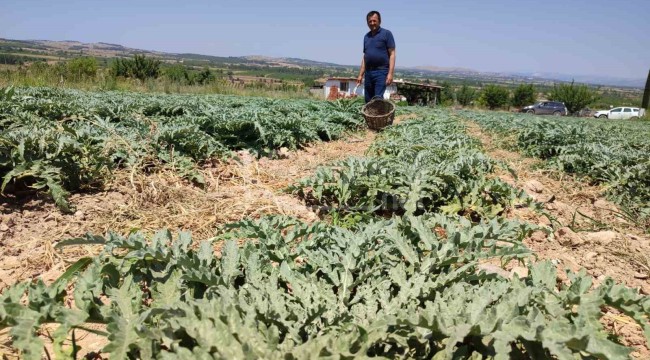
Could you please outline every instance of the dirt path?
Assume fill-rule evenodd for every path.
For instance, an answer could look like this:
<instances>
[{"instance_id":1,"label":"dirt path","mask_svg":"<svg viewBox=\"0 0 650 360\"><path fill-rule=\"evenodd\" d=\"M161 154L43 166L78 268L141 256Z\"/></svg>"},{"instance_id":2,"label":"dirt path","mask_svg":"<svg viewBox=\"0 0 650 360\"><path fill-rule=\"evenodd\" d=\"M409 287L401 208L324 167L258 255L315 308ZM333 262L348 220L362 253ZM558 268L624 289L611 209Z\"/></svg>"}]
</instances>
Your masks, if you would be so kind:
<instances>
[{"instance_id":1,"label":"dirt path","mask_svg":"<svg viewBox=\"0 0 650 360\"><path fill-rule=\"evenodd\" d=\"M561 272L557 281L567 281L564 269L577 271L583 268L594 278L596 286L608 277L622 284L639 289L642 294L650 295L650 237L640 228L622 217L616 205L606 200L602 188L589 185L570 176L541 168L539 160L524 157L518 153L501 149L490 135L483 132L476 124L468 122L468 133L482 142L485 153L496 160L502 161L515 171L517 180L505 169L496 173L498 177L516 187L524 189L528 195L543 203L548 216L541 215L527 209L515 209L508 216L552 228L553 234L548 237L540 231L524 241L526 245L533 250L540 260L550 260L557 265ZM638 351L632 353L635 358L650 358L650 352L641 328L630 319L611 311L606 314L605 326L621 338L624 344L635 347Z\"/></svg>"}]
</instances>

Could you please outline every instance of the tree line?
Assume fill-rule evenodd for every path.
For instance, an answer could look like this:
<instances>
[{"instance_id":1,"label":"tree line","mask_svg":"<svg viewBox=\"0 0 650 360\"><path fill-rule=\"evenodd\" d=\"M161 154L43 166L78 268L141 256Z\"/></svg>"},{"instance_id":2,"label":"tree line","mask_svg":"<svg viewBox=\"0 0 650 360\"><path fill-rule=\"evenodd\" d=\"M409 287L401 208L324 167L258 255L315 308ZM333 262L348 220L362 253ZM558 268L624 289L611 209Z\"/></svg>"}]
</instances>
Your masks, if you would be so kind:
<instances>
[{"instance_id":1,"label":"tree line","mask_svg":"<svg viewBox=\"0 0 650 360\"><path fill-rule=\"evenodd\" d=\"M440 105L446 106L457 104L464 106L476 105L494 109L511 107L520 108L537 102L538 91L533 84L521 84L512 91L503 86L491 84L483 87L480 90L464 84L460 87L455 87L445 81L439 85L443 88L441 92ZM598 93L585 85L573 82L569 83L556 84L546 96L547 100L563 102L570 114L575 114L586 107L592 104L599 99Z\"/></svg>"},{"instance_id":2,"label":"tree line","mask_svg":"<svg viewBox=\"0 0 650 360\"><path fill-rule=\"evenodd\" d=\"M200 71L193 71L187 67L181 64L176 64L163 67L161 61L157 59L149 58L143 55L136 54L132 59L126 58L118 58L112 61L110 67L110 71L112 75L117 77L132 78L142 81L149 79L155 79L163 75L174 83L185 85L205 85L214 82L217 77L207 66Z\"/></svg>"},{"instance_id":3,"label":"tree line","mask_svg":"<svg viewBox=\"0 0 650 360\"><path fill-rule=\"evenodd\" d=\"M207 67L200 69L182 64L167 64L157 59L138 54L130 58L100 59L92 57L78 57L67 61L50 64L43 61L36 61L21 70L38 75L46 75L51 78L69 81L94 81L98 79L99 68L105 68L101 75L101 80L122 78L127 79L135 79L143 83L149 79L165 78L170 83L181 85L206 85L232 74L232 71L214 70ZM514 89L494 84L486 85L470 83L452 84L445 80L439 84L443 88L439 101L440 105L458 105L467 106L474 105L493 109L514 107L518 108L535 103L539 94L543 93L545 99L564 102L569 112L573 114L592 104L602 106L602 101L611 102L606 91L601 94L585 85L572 83L557 84L552 88L545 86L541 89L537 88L532 84L521 84ZM324 76L324 70L311 68L301 69L287 69L281 68L273 69L273 74L256 74L255 72L269 71L270 69L247 65L238 67L244 68L254 75L279 77L285 80L296 77L305 84L314 82L314 76ZM5 61L13 63L23 59L6 57Z\"/></svg>"},{"instance_id":4,"label":"tree line","mask_svg":"<svg viewBox=\"0 0 650 360\"><path fill-rule=\"evenodd\" d=\"M159 60L141 55L136 55L132 58L118 58L105 62L104 58L101 62L107 66L106 76L117 78L131 78L143 82L149 79L156 79L164 77L175 83L182 85L204 85L214 82L219 76L223 76L223 71L214 71L206 67L200 70L195 70L181 64L166 65ZM95 80L101 67L97 58L91 57L78 57L67 61L50 64L44 61L34 61L27 67L20 69L20 71L28 71L34 75L49 75L67 81Z\"/></svg>"}]
</instances>

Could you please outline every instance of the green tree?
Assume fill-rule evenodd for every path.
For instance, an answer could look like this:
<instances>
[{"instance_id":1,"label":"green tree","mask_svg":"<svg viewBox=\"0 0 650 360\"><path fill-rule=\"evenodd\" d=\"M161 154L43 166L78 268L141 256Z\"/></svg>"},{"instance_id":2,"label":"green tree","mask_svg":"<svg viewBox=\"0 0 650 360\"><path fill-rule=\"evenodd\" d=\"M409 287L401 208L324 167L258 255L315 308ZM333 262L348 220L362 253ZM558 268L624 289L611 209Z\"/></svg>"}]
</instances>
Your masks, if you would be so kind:
<instances>
[{"instance_id":1,"label":"green tree","mask_svg":"<svg viewBox=\"0 0 650 360\"><path fill-rule=\"evenodd\" d=\"M562 84L554 86L554 87L550 94L550 99L556 101L560 101L564 103L567 108L568 112L572 114L576 113L585 107L591 104L597 100L598 96L595 92L585 85L576 85L573 80L570 84Z\"/></svg>"},{"instance_id":2,"label":"green tree","mask_svg":"<svg viewBox=\"0 0 650 360\"><path fill-rule=\"evenodd\" d=\"M456 95L455 95L453 87L449 82L445 81L444 81L440 83L441 88L442 87L440 99L440 105L446 106L453 105L455 102Z\"/></svg>"},{"instance_id":3,"label":"green tree","mask_svg":"<svg viewBox=\"0 0 650 360\"><path fill-rule=\"evenodd\" d=\"M67 77L73 79L79 80L81 79L92 78L96 77L98 66L97 60L93 57L79 57L68 61L66 65L67 69Z\"/></svg>"},{"instance_id":4,"label":"green tree","mask_svg":"<svg viewBox=\"0 0 650 360\"><path fill-rule=\"evenodd\" d=\"M196 75L195 80L196 83L201 85L205 85L214 82L216 78L215 78L214 74L210 71L210 69L206 67L200 72Z\"/></svg>"},{"instance_id":5,"label":"green tree","mask_svg":"<svg viewBox=\"0 0 650 360\"><path fill-rule=\"evenodd\" d=\"M190 84L190 75L186 67L180 64L176 64L168 67L164 69L164 74L171 82L179 84Z\"/></svg>"},{"instance_id":6,"label":"green tree","mask_svg":"<svg viewBox=\"0 0 650 360\"><path fill-rule=\"evenodd\" d=\"M467 106L469 105L476 99L477 95L476 90L470 87L465 84L464 83L458 91L457 90L456 96L458 103L463 106Z\"/></svg>"},{"instance_id":7,"label":"green tree","mask_svg":"<svg viewBox=\"0 0 650 360\"><path fill-rule=\"evenodd\" d=\"M160 71L160 67L161 61L156 59L148 58L144 55L135 55L131 63L130 62L129 76L136 78L143 81L149 78L158 78Z\"/></svg>"},{"instance_id":8,"label":"green tree","mask_svg":"<svg viewBox=\"0 0 650 360\"><path fill-rule=\"evenodd\" d=\"M116 58L115 60L111 62L110 69L111 74L116 77L127 77L128 75L128 67L127 63L131 60L127 59Z\"/></svg>"},{"instance_id":9,"label":"green tree","mask_svg":"<svg viewBox=\"0 0 650 360\"><path fill-rule=\"evenodd\" d=\"M507 105L509 100L509 91L504 87L496 85L487 85L483 90L480 97L481 103L485 104L490 110L503 107Z\"/></svg>"},{"instance_id":10,"label":"green tree","mask_svg":"<svg viewBox=\"0 0 650 360\"><path fill-rule=\"evenodd\" d=\"M149 78L157 78L160 73L160 60L149 58L143 55L138 54L132 59L117 59L111 63L111 72L114 76L131 77L143 81Z\"/></svg>"},{"instance_id":11,"label":"green tree","mask_svg":"<svg viewBox=\"0 0 650 360\"><path fill-rule=\"evenodd\" d=\"M512 98L511 104L516 107L521 107L532 104L536 102L536 90L533 84L520 84L514 91Z\"/></svg>"}]
</instances>

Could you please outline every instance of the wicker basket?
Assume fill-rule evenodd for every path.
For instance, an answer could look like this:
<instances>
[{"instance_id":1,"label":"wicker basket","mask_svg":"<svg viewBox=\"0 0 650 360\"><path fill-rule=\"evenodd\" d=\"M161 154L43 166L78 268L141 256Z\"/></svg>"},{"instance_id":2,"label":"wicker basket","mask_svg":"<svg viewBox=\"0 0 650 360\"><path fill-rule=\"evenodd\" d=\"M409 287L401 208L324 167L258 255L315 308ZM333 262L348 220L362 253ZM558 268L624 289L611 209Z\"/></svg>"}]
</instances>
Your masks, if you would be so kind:
<instances>
[{"instance_id":1,"label":"wicker basket","mask_svg":"<svg viewBox=\"0 0 650 360\"><path fill-rule=\"evenodd\" d=\"M393 123L395 112L395 106L393 103L382 98L375 98L363 106L362 110L362 114L366 121L368 128L375 130L380 130Z\"/></svg>"}]
</instances>

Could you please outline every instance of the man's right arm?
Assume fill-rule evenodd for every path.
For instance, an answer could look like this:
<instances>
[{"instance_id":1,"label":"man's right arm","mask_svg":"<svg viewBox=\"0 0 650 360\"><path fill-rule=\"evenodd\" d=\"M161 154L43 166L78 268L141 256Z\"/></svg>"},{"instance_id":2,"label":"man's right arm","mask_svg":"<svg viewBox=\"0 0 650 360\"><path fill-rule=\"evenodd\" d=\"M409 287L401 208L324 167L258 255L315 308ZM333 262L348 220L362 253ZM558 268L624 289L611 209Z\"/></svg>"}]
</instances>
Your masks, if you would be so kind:
<instances>
[{"instance_id":1,"label":"man's right arm","mask_svg":"<svg viewBox=\"0 0 650 360\"><path fill-rule=\"evenodd\" d=\"M357 81L357 86L359 86L363 80L363 76L365 72L365 58L363 55L362 58L359 75L358 74Z\"/></svg>"}]
</instances>

